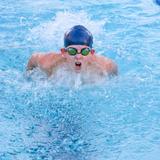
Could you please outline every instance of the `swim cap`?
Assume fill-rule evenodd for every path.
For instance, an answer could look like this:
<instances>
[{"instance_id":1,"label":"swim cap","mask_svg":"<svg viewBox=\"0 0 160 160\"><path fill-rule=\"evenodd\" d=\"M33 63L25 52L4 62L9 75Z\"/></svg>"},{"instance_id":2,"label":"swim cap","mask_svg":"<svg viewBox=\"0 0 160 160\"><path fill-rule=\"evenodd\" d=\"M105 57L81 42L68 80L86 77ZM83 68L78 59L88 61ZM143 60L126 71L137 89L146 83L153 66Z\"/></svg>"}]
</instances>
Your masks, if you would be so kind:
<instances>
[{"instance_id":1,"label":"swim cap","mask_svg":"<svg viewBox=\"0 0 160 160\"><path fill-rule=\"evenodd\" d=\"M160 4L160 0L156 0L156 2L159 6Z\"/></svg>"},{"instance_id":2,"label":"swim cap","mask_svg":"<svg viewBox=\"0 0 160 160\"><path fill-rule=\"evenodd\" d=\"M92 48L93 41L93 37L89 30L83 26L81 25L77 25L73 27L69 30L69 31L65 33L64 38L64 46L66 47L70 45L86 45Z\"/></svg>"}]
</instances>

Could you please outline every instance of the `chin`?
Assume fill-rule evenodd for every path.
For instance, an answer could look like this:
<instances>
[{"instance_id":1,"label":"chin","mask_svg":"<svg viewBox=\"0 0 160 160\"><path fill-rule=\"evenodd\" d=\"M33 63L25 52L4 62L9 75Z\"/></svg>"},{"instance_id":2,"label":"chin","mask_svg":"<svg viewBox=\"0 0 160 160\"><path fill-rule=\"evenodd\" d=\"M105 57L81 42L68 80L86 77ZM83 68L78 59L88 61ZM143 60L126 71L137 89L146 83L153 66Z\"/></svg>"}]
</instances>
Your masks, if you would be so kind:
<instances>
[{"instance_id":1,"label":"chin","mask_svg":"<svg viewBox=\"0 0 160 160\"><path fill-rule=\"evenodd\" d=\"M75 69L76 74L77 73L81 73L81 70L79 70Z\"/></svg>"}]
</instances>

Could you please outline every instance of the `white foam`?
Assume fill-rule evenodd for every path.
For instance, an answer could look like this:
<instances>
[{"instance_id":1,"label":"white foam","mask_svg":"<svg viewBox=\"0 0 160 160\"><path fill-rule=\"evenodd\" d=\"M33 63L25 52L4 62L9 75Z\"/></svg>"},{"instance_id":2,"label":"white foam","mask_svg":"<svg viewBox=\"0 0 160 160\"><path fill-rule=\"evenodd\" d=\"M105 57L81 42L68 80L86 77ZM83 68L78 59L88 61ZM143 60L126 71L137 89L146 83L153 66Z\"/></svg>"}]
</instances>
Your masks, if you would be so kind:
<instances>
[{"instance_id":1,"label":"white foam","mask_svg":"<svg viewBox=\"0 0 160 160\"><path fill-rule=\"evenodd\" d=\"M97 44L102 34L104 34L103 27L106 22L106 20L92 20L90 16L85 12L81 11L83 12L76 13L72 12L58 12L54 18L50 21L43 23L42 24L31 29L29 35L27 35L27 37L28 41L32 41L34 43L40 43L42 47L44 47L48 46L48 48L58 49L62 47L63 45L63 40L64 34L67 30L75 25L79 25L79 24L83 25L89 29L91 31L95 38L94 37L94 41L95 45L97 40Z\"/></svg>"}]
</instances>

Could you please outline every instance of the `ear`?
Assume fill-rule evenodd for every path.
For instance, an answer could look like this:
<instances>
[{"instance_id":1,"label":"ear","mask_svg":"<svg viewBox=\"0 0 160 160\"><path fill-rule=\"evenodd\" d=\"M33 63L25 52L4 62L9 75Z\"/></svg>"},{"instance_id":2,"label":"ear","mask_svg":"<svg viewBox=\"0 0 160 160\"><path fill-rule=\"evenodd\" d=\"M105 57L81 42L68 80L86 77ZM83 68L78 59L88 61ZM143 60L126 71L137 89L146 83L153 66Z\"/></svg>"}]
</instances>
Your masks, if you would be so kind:
<instances>
[{"instance_id":1,"label":"ear","mask_svg":"<svg viewBox=\"0 0 160 160\"><path fill-rule=\"evenodd\" d=\"M62 48L60 49L62 54L65 54L66 50L65 48Z\"/></svg>"},{"instance_id":2,"label":"ear","mask_svg":"<svg viewBox=\"0 0 160 160\"><path fill-rule=\"evenodd\" d=\"M61 55L65 57L66 53L66 49L64 48L59 49L61 50Z\"/></svg>"},{"instance_id":3,"label":"ear","mask_svg":"<svg viewBox=\"0 0 160 160\"><path fill-rule=\"evenodd\" d=\"M91 49L91 54L94 55L95 54L95 50L93 49Z\"/></svg>"}]
</instances>

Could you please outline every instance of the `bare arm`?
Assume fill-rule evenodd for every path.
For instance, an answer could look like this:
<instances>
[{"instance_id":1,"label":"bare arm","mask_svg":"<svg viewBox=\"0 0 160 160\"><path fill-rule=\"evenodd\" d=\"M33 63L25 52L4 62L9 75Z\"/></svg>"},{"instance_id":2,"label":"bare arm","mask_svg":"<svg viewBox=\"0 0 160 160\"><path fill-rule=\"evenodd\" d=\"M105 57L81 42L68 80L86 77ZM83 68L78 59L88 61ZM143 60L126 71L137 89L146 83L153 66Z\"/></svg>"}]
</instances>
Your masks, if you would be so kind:
<instances>
[{"instance_id":1,"label":"bare arm","mask_svg":"<svg viewBox=\"0 0 160 160\"><path fill-rule=\"evenodd\" d=\"M52 51L51 53L41 54L43 53L33 54L29 60L28 64L27 65L27 71L31 70L37 67L46 73L47 73L48 76L52 75L52 74L54 70L60 62L61 64L63 60L62 57L57 54L53 53Z\"/></svg>"},{"instance_id":2,"label":"bare arm","mask_svg":"<svg viewBox=\"0 0 160 160\"><path fill-rule=\"evenodd\" d=\"M118 75L118 68L116 63L111 60L108 60L108 63L106 65L106 69L107 69L109 74L112 75Z\"/></svg>"},{"instance_id":3,"label":"bare arm","mask_svg":"<svg viewBox=\"0 0 160 160\"><path fill-rule=\"evenodd\" d=\"M118 75L118 69L117 64L110 59L107 58L103 56L97 56L97 61L100 65L103 71L107 72L109 75Z\"/></svg>"},{"instance_id":4,"label":"bare arm","mask_svg":"<svg viewBox=\"0 0 160 160\"><path fill-rule=\"evenodd\" d=\"M37 67L38 65L38 63L40 55L38 54L33 54L30 58L27 65L27 70L31 70Z\"/></svg>"}]
</instances>

